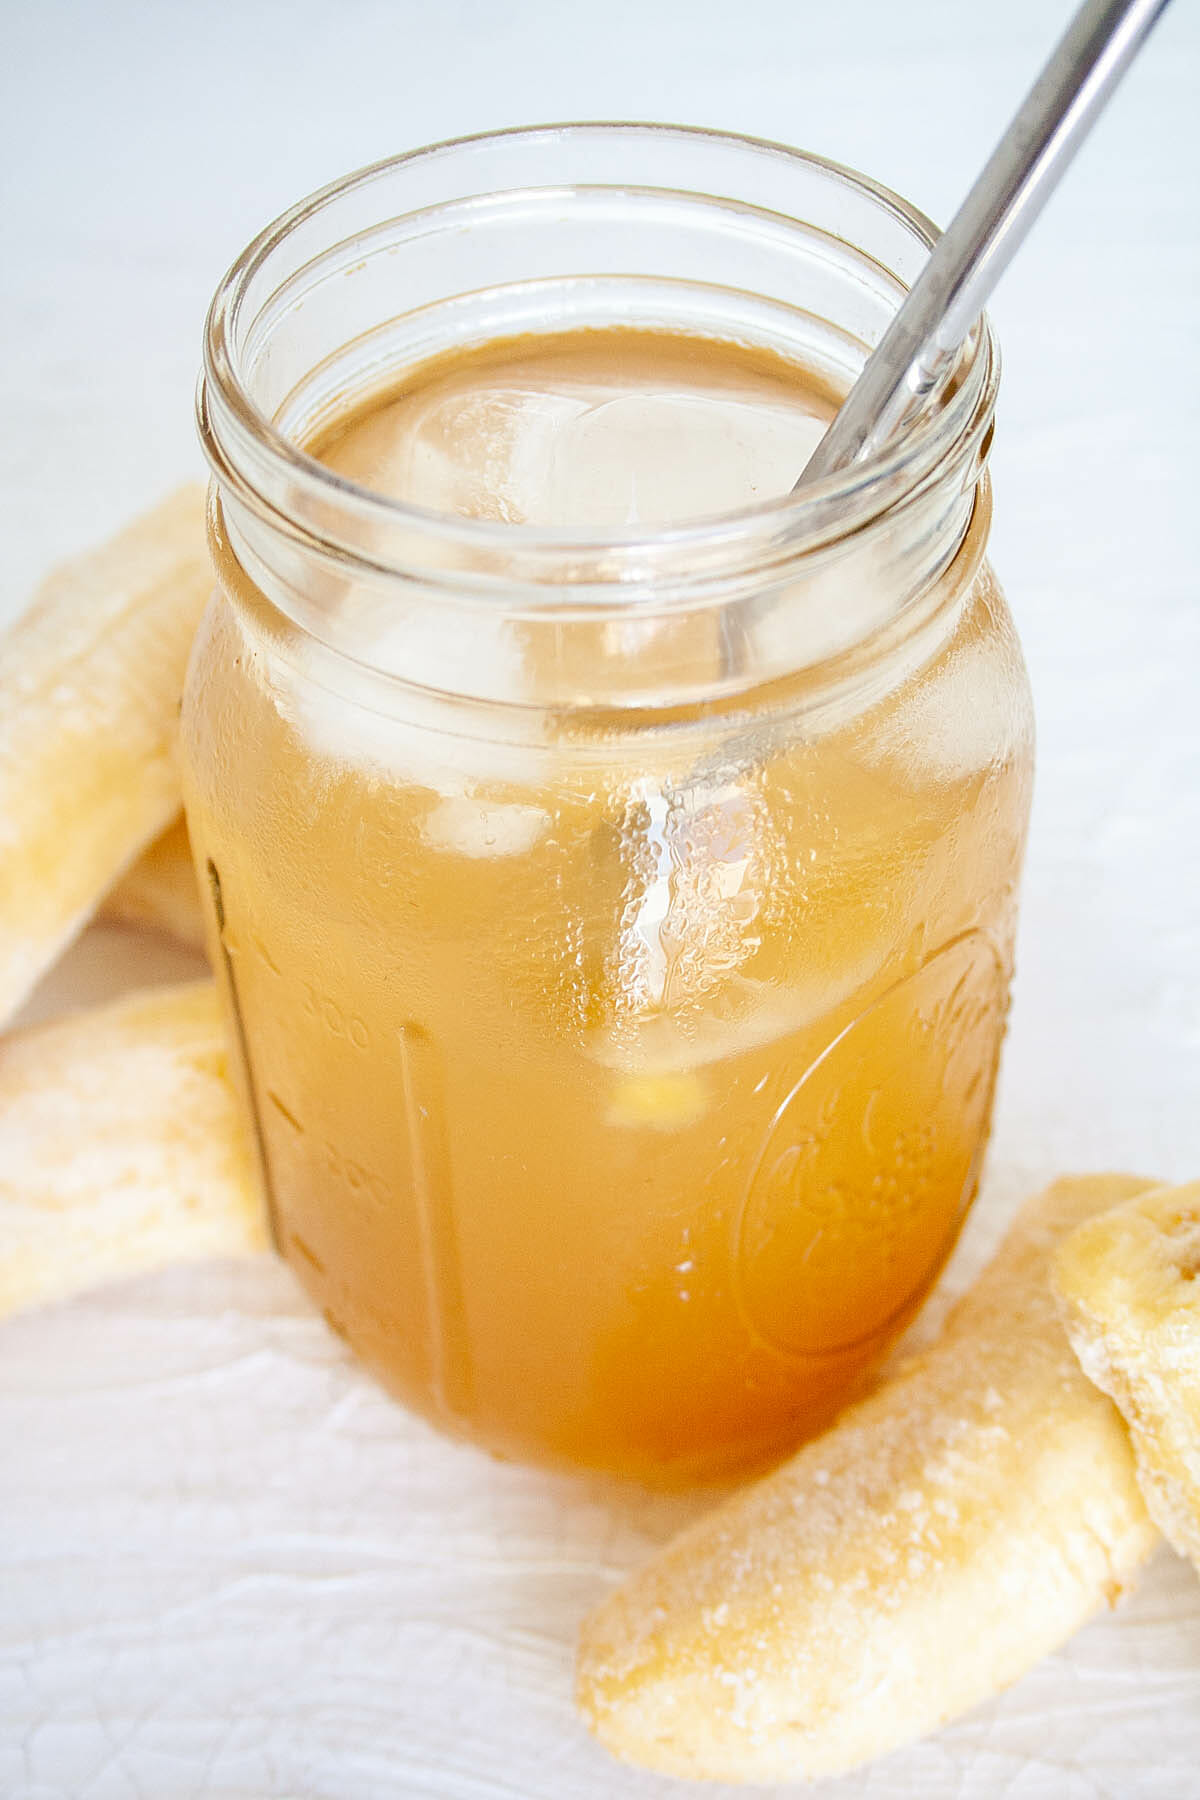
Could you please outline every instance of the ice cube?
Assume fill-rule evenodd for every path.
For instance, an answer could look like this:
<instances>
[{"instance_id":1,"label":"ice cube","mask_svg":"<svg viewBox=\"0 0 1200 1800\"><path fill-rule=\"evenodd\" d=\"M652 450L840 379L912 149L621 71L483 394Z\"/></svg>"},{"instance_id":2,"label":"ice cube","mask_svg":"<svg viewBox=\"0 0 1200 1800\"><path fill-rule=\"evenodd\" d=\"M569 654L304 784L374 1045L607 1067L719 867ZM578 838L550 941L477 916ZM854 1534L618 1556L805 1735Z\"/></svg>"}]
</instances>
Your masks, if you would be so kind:
<instances>
[{"instance_id":1,"label":"ice cube","mask_svg":"<svg viewBox=\"0 0 1200 1800\"><path fill-rule=\"evenodd\" d=\"M651 1012L622 1029L593 1031L588 1044L589 1054L606 1068L653 1082L687 1076L706 1067L786 1039L813 1027L878 977L888 953L887 945L872 944L857 958L836 968L814 969L808 980L794 977L786 984L737 975L722 990L720 1009L675 1019L664 1012Z\"/></svg>"},{"instance_id":2,"label":"ice cube","mask_svg":"<svg viewBox=\"0 0 1200 1800\"><path fill-rule=\"evenodd\" d=\"M863 753L870 761L886 762L916 780L960 781L979 774L1010 756L1030 725L1024 707L1013 700L1022 691L1013 678L1010 646L993 638L977 638L952 647L936 664L915 678L863 737Z\"/></svg>"},{"instance_id":3,"label":"ice cube","mask_svg":"<svg viewBox=\"0 0 1200 1800\"><path fill-rule=\"evenodd\" d=\"M306 640L292 646L287 657L279 656L243 628L240 662L249 678L256 680L282 718L302 737L316 762L361 771L366 778L428 789L450 801L505 786L540 790L546 782L550 752L536 740L499 742L493 737L471 737L439 727L427 704L421 719L401 707L386 713L359 699L355 670L349 665L337 671L345 677L346 692L334 687L329 669L339 661L321 646ZM481 631L474 640L476 650L502 668L508 644L498 637Z\"/></svg>"},{"instance_id":4,"label":"ice cube","mask_svg":"<svg viewBox=\"0 0 1200 1800\"><path fill-rule=\"evenodd\" d=\"M614 1084L608 1115L610 1123L630 1128L674 1131L696 1122L707 1109L708 1097L704 1084L693 1071L626 1074Z\"/></svg>"},{"instance_id":5,"label":"ice cube","mask_svg":"<svg viewBox=\"0 0 1200 1800\"><path fill-rule=\"evenodd\" d=\"M606 397L598 391L588 405L539 438L530 432L517 437L513 469L514 502L530 522L561 526L615 527L685 521L724 512L786 494L824 431L823 423L786 404L761 399L665 390Z\"/></svg>"},{"instance_id":6,"label":"ice cube","mask_svg":"<svg viewBox=\"0 0 1200 1800\"><path fill-rule=\"evenodd\" d=\"M421 828L423 840L435 851L474 859L513 856L528 852L546 832L552 821L549 813L542 808L525 804L492 802L465 796L456 796L442 799L426 817Z\"/></svg>"},{"instance_id":7,"label":"ice cube","mask_svg":"<svg viewBox=\"0 0 1200 1800\"><path fill-rule=\"evenodd\" d=\"M428 395L404 400L369 418L356 433L352 454L339 457L339 471L365 485L428 511L513 523L530 522L529 498L547 478L561 435L592 403L588 391L550 392L531 387L487 383L465 389L435 387Z\"/></svg>"}]
</instances>

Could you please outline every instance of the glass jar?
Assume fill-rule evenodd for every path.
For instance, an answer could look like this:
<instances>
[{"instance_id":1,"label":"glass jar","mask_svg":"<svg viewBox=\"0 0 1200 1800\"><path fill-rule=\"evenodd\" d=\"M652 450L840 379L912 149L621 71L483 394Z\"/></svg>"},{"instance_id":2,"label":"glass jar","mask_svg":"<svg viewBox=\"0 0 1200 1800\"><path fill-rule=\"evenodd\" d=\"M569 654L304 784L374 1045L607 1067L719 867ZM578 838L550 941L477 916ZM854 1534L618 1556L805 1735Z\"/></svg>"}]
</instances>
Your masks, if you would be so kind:
<instances>
[{"instance_id":1,"label":"glass jar","mask_svg":"<svg viewBox=\"0 0 1200 1800\"><path fill-rule=\"evenodd\" d=\"M844 392L927 253L932 227L905 203L852 172L771 144L678 129L617 125L542 128L444 144L354 175L293 208L253 243L225 278L210 312L198 417L213 470L209 529L218 582L192 657L183 716L187 810L276 1243L331 1324L396 1394L440 1424L503 1454L683 1481L762 1461L824 1422L912 1314L951 1247L977 1183L1007 1005L1016 889L1029 807L1032 729L1026 676L1006 606L985 559L991 504L984 470L998 377L993 335L982 321L923 414L884 455L799 493L697 524L580 534L422 512L343 482L298 447L387 376L445 350L518 334L630 323L767 346Z\"/></svg>"}]
</instances>

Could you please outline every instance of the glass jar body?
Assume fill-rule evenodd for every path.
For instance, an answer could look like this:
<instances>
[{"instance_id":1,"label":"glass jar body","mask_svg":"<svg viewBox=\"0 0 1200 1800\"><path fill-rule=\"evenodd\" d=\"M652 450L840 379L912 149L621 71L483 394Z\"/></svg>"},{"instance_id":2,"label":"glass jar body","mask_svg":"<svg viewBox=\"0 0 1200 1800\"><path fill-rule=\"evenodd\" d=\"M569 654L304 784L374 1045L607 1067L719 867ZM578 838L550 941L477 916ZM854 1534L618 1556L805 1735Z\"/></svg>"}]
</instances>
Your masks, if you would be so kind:
<instances>
[{"instance_id":1,"label":"glass jar body","mask_svg":"<svg viewBox=\"0 0 1200 1800\"><path fill-rule=\"evenodd\" d=\"M620 730L519 748L461 734L461 719L385 722L306 679L257 625L236 576L209 610L191 667L185 718L189 824L241 1033L280 1247L334 1326L407 1403L503 1452L682 1478L755 1459L827 1416L911 1313L949 1250L975 1184L1006 1008L1015 892L1029 799L1028 703L1005 604L984 565L969 585L956 627L936 658L867 711L817 736L772 722L765 756L752 726L684 720L649 739Z\"/></svg>"},{"instance_id":2,"label":"glass jar body","mask_svg":"<svg viewBox=\"0 0 1200 1800\"><path fill-rule=\"evenodd\" d=\"M870 565L883 619L851 635L852 678L833 680L831 658L758 680L748 651L734 677L716 609L695 604L629 623L627 588L594 617L571 614L569 581L542 612L488 602L474 618L484 666L520 662L519 696L363 668L302 603L327 606L312 545L262 550L278 529L219 479L211 515L218 588L193 652L183 715L187 812L278 1245L331 1323L398 1396L439 1423L506 1455L610 1469L656 1480L693 1480L762 1461L829 1417L916 1308L952 1245L977 1181L1006 1013L1017 880L1028 812L1032 747L1028 690L1009 615L986 561L987 492L972 487L949 555L906 517L878 528ZM462 633L419 591L413 610L450 656ZM630 692L594 672L613 636L630 662ZM822 606L866 579L853 557L825 578ZM799 592L795 560L781 583L742 582L740 594ZM915 581L903 547L919 539L927 565Z\"/></svg>"}]
</instances>

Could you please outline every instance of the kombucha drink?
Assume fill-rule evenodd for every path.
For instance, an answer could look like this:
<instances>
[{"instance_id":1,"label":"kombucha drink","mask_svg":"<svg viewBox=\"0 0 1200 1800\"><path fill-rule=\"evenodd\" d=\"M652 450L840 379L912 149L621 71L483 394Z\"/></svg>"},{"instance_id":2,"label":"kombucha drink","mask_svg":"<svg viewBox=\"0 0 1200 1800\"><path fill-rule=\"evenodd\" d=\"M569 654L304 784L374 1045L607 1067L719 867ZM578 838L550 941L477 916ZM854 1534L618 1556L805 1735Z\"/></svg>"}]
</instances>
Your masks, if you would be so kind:
<instances>
[{"instance_id":1,"label":"kombucha drink","mask_svg":"<svg viewBox=\"0 0 1200 1800\"><path fill-rule=\"evenodd\" d=\"M1025 676L1006 606L972 533L935 582L937 604L920 650L880 655L872 682L817 710L786 691L633 714L611 705L542 711L521 737L474 721L469 707L385 712L347 699L270 621L270 608L232 552L215 513L219 587L194 654L185 709L188 816L261 1150L264 1185L279 1248L330 1321L395 1394L439 1423L503 1454L683 1481L758 1463L822 1425L916 1308L950 1249L977 1181L1007 1003L1015 893L1029 802L1031 732ZM790 489L837 401L802 370L763 350L663 332L606 329L516 338L436 360L329 420L305 447L339 477L431 512L551 529L659 528L768 501ZM547 638L498 631L483 607L464 649L529 718ZM710 620L689 616L675 645L724 681L736 652ZM389 615L369 611L381 643Z\"/></svg>"}]
</instances>

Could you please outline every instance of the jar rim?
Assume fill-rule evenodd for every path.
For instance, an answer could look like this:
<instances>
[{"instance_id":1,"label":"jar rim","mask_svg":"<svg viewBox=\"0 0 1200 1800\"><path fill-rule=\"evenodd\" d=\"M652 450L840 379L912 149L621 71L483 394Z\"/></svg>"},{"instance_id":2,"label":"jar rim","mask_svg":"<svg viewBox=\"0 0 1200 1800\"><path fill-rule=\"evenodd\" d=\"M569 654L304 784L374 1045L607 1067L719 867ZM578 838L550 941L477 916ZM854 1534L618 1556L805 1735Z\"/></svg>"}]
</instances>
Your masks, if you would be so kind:
<instances>
[{"instance_id":1,"label":"jar rim","mask_svg":"<svg viewBox=\"0 0 1200 1800\"><path fill-rule=\"evenodd\" d=\"M379 160L330 182L295 203L266 225L231 264L217 287L206 318L196 412L202 445L219 486L227 485L256 510L279 511L247 469L246 448L274 483L320 510L333 502L365 525L400 526L421 541L504 558L551 558L560 583L563 559L577 563L594 582L596 563L685 553L692 547L750 550L767 535L777 554L784 545L788 559L859 531L942 478L949 463L982 470L999 380L999 352L989 319L981 314L957 361L910 421L872 455L794 491L698 519L661 525L573 528L484 519L430 510L353 483L307 452L258 406L240 372L239 335L252 284L292 234L350 195L406 167L511 140L599 139L622 132L757 151L803 166L850 188L899 221L927 251L940 232L924 214L882 183L828 158L755 135L625 119L517 126L454 137ZM378 570L380 563L334 534L330 546Z\"/></svg>"}]
</instances>

